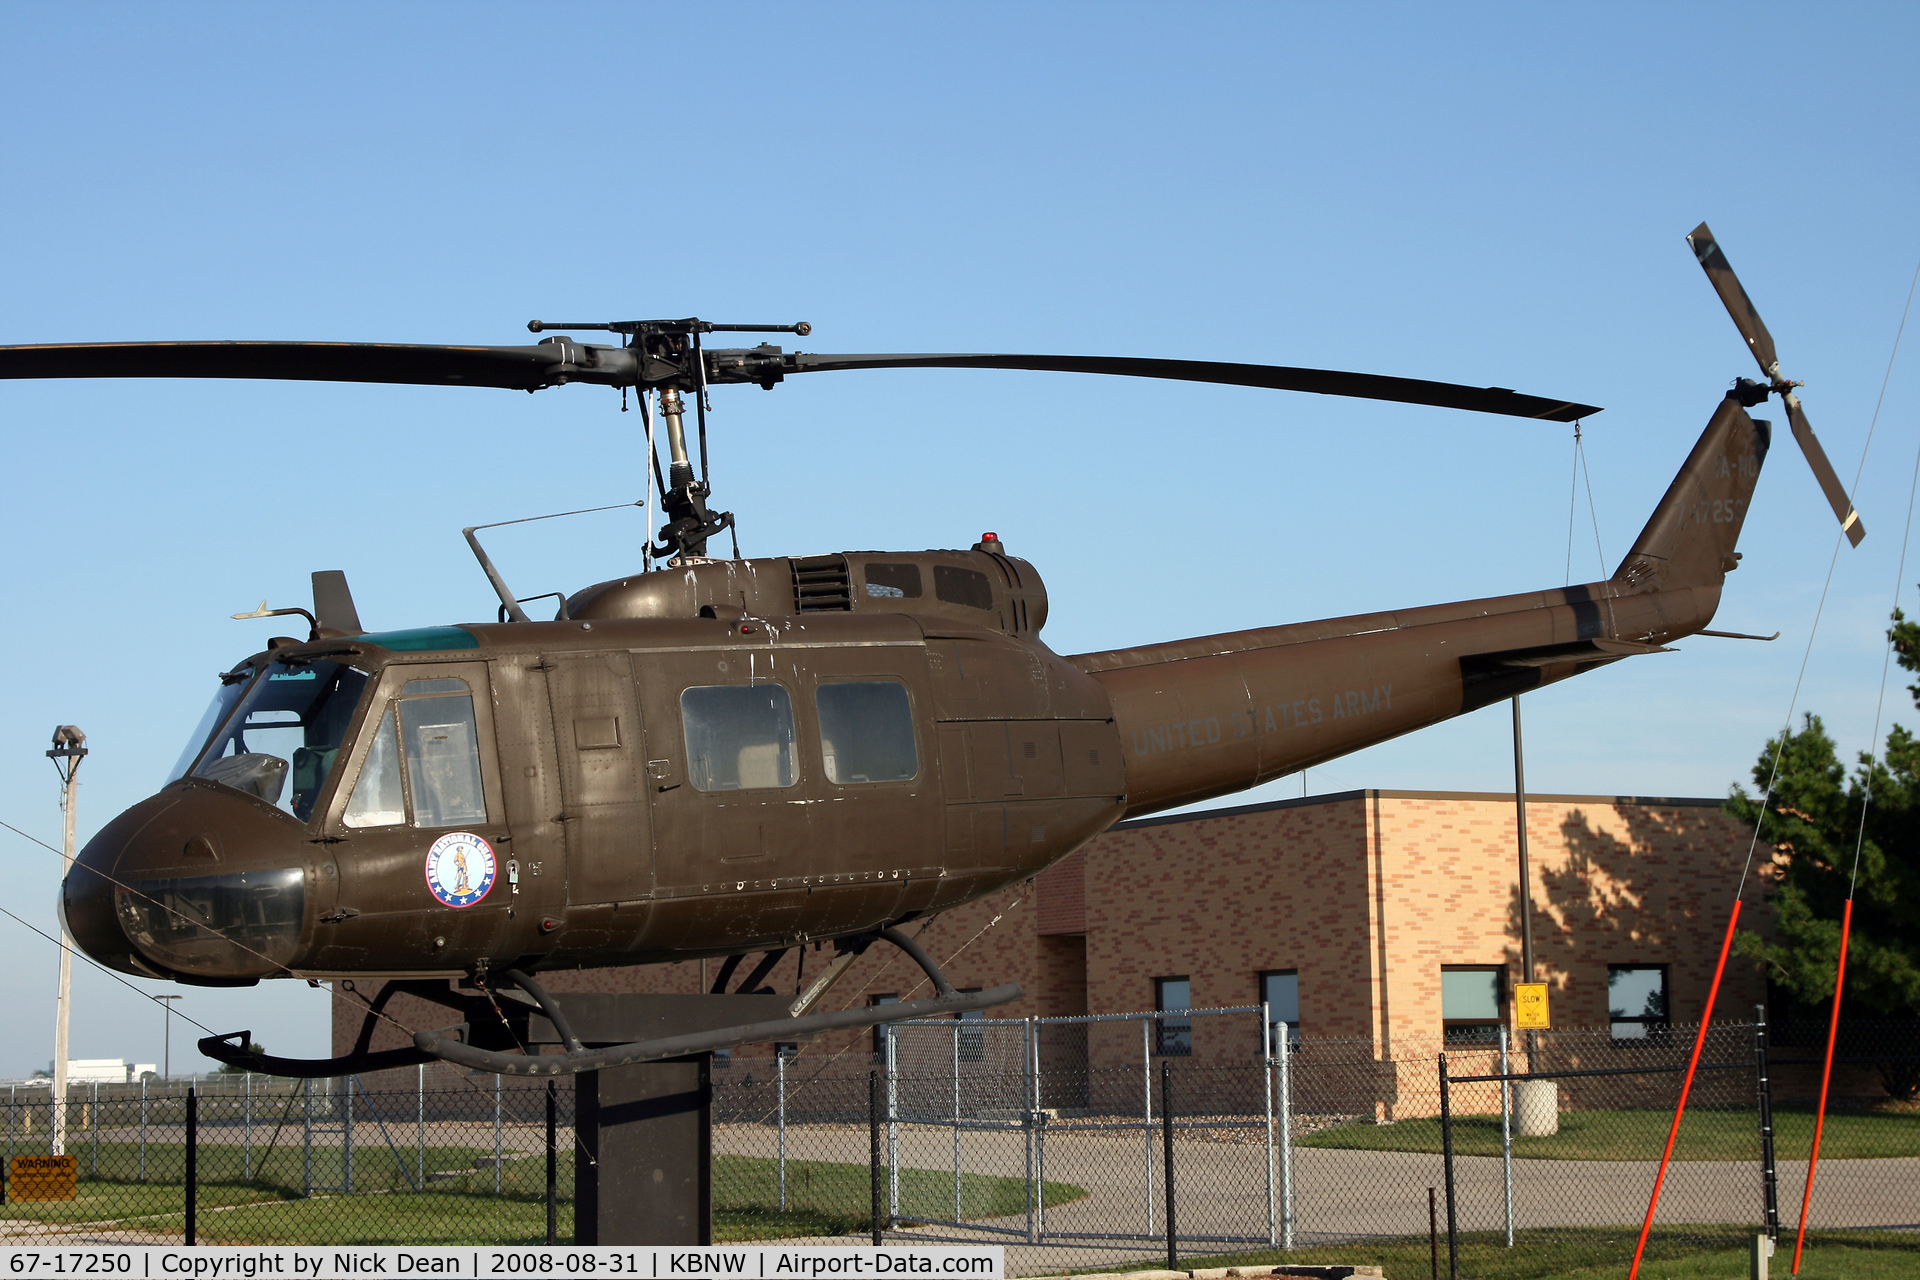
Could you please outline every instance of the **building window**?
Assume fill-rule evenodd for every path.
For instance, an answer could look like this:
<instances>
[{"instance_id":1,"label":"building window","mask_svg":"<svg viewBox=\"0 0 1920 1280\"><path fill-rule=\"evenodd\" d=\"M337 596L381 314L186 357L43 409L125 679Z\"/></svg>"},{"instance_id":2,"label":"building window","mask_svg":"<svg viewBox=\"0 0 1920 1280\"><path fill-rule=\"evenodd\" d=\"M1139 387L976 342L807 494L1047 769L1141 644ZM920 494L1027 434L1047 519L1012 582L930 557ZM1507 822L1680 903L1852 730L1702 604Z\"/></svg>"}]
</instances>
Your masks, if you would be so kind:
<instances>
[{"instance_id":1,"label":"building window","mask_svg":"<svg viewBox=\"0 0 1920 1280\"><path fill-rule=\"evenodd\" d=\"M1667 965L1608 965L1609 1012L1612 1037L1617 1040L1644 1039L1660 1035L1670 1024L1667 984Z\"/></svg>"},{"instance_id":2,"label":"building window","mask_svg":"<svg viewBox=\"0 0 1920 1280\"><path fill-rule=\"evenodd\" d=\"M1444 1038L1447 1043L1470 1043L1496 1040L1502 1020L1504 968L1498 966L1441 966L1441 989Z\"/></svg>"},{"instance_id":3,"label":"building window","mask_svg":"<svg viewBox=\"0 0 1920 1280\"><path fill-rule=\"evenodd\" d=\"M1156 1019L1156 1053L1169 1056L1188 1056L1192 1050L1192 1032L1190 1019L1185 1017L1169 1018ZM1191 984L1188 976L1155 978L1156 1010L1163 1012L1184 1011L1191 1008Z\"/></svg>"},{"instance_id":4,"label":"building window","mask_svg":"<svg viewBox=\"0 0 1920 1280\"><path fill-rule=\"evenodd\" d=\"M954 1017L961 1025L955 1033L957 1039L956 1048L959 1062L982 1062L985 1057L985 1028L976 1024L984 1020L986 1014L984 1010L968 1010L957 1013ZM976 994L982 988L960 988L960 994Z\"/></svg>"},{"instance_id":5,"label":"building window","mask_svg":"<svg viewBox=\"0 0 1920 1280\"><path fill-rule=\"evenodd\" d=\"M1259 1000L1267 1006L1269 1023L1268 1052L1272 1053L1277 1047L1281 1024L1286 1025L1289 1048L1298 1048L1301 1036L1298 975L1296 970L1262 971L1258 976Z\"/></svg>"},{"instance_id":6,"label":"building window","mask_svg":"<svg viewBox=\"0 0 1920 1280\"><path fill-rule=\"evenodd\" d=\"M872 1029L872 1045L875 1061L885 1062L888 1047L890 1027L885 1024L877 1024ZM899 1003L899 995L892 993L871 995L868 1003L873 1006L878 1006Z\"/></svg>"}]
</instances>

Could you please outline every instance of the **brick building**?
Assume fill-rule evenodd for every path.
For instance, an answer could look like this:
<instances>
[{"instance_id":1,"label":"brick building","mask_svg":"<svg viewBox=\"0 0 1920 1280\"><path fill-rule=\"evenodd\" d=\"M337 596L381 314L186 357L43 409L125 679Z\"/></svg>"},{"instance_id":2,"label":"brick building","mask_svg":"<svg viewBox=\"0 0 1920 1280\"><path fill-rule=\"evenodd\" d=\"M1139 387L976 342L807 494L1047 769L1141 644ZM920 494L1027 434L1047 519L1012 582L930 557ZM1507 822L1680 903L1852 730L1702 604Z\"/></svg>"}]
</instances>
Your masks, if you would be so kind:
<instances>
[{"instance_id":1,"label":"brick building","mask_svg":"<svg viewBox=\"0 0 1920 1280\"><path fill-rule=\"evenodd\" d=\"M1307 1037L1369 1040L1384 1055L1400 1042L1472 1037L1505 1013L1510 984L1522 975L1512 795L1367 790L1137 820L1120 824L1037 878L911 927L958 987L1021 983L1027 995L995 1017L1050 1016L1271 1003L1274 1017L1298 1022ZM1536 953L1558 1026L1614 1024L1617 1035L1636 1035L1666 1019L1684 1023L1699 1018L1748 837L1715 800L1533 794L1528 804ZM568 971L544 975L554 991L705 991L719 960L647 968ZM882 943L859 958L822 1007L833 1008L931 993L915 965ZM1204 1030L1196 1018L1189 1046L1193 1056L1241 1059L1258 1052L1257 1020L1236 1019L1231 1036ZM1750 965L1731 963L1717 1010L1724 1017L1743 1017L1764 994L1763 981ZM1090 1027L1086 1050L1094 1062L1139 1057L1139 1029ZM804 962L789 953L766 980L777 990L796 990ZM359 1024L347 1001L336 1001L335 1047L342 1052ZM430 1025L435 1012L400 1000L393 1012L410 1026ZM803 970L816 973L829 953L808 949ZM772 1046L751 1046L738 1055L771 1054Z\"/></svg>"}]
</instances>

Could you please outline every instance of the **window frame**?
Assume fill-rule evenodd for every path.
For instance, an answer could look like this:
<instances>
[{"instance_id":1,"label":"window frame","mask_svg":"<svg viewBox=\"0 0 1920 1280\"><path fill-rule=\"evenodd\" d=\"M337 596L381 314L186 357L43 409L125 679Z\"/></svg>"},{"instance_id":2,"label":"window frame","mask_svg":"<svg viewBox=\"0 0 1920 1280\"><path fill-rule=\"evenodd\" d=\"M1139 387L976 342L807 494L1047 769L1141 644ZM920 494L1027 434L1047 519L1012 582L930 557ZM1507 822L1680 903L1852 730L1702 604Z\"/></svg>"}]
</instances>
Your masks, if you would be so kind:
<instances>
[{"instance_id":1,"label":"window frame","mask_svg":"<svg viewBox=\"0 0 1920 1280\"><path fill-rule=\"evenodd\" d=\"M376 672L373 697L364 699L349 733L353 736L351 754L344 767L337 764L328 784L332 795L323 795L325 815L324 830L355 836L402 831L434 832L501 827L506 824L503 783L499 771L490 673L484 661L461 662L392 663ZM471 698L486 819L450 827L417 827L413 819L412 783L408 775L397 704L403 699L402 688L414 680L457 678L467 683L468 694L418 694L411 698L424 699L466 696ZM394 714L405 818L400 824L354 827L347 826L343 816L364 770L384 713Z\"/></svg>"},{"instance_id":2,"label":"window frame","mask_svg":"<svg viewBox=\"0 0 1920 1280\"><path fill-rule=\"evenodd\" d=\"M1154 1055L1164 1057L1185 1057L1193 1055L1193 1027L1190 1011L1192 1007L1192 980L1190 975L1167 975L1153 978L1156 1014L1189 1011L1187 1018L1155 1018ZM1172 983L1185 983L1187 1003L1181 1006L1169 1006L1165 1003L1167 986Z\"/></svg>"},{"instance_id":3,"label":"window frame","mask_svg":"<svg viewBox=\"0 0 1920 1280\"><path fill-rule=\"evenodd\" d=\"M679 745L683 755L687 786L704 796L729 796L790 790L806 781L802 763L803 724L793 689L779 679L756 679L749 681L726 682L720 681L683 685L672 697L680 728ZM721 788L711 789L700 786L695 779L694 761L698 757L688 733L686 698L688 694L707 689L757 689L766 687L777 688L787 700L787 722L792 734L788 747L788 759L791 775L787 782L770 786Z\"/></svg>"},{"instance_id":4,"label":"window frame","mask_svg":"<svg viewBox=\"0 0 1920 1280\"><path fill-rule=\"evenodd\" d=\"M926 761L918 731L918 714L912 683L896 671L853 675L837 673L816 680L813 685L811 710L814 748L819 754L821 779L829 786L864 788L890 786L911 787L919 782L926 772ZM822 690L836 686L880 683L897 684L905 694L907 705L907 726L912 740L915 769L908 777L861 781L840 781L833 778L826 766L826 749L825 722L821 713L820 694ZM796 736L801 732L796 720Z\"/></svg>"},{"instance_id":5,"label":"window frame","mask_svg":"<svg viewBox=\"0 0 1920 1280\"><path fill-rule=\"evenodd\" d=\"M1672 1022L1671 965L1663 962L1608 963L1608 1005L1610 1038L1618 1042L1647 1042L1661 1039L1671 1030ZM1660 991L1665 1012L1657 1017L1644 1015L1614 1016L1612 1012L1612 975L1616 972L1632 972L1655 971L1660 974ZM1642 1027L1641 1035L1621 1036L1616 1029L1623 1025L1632 1025Z\"/></svg>"},{"instance_id":6,"label":"window frame","mask_svg":"<svg viewBox=\"0 0 1920 1280\"><path fill-rule=\"evenodd\" d=\"M1288 1024L1289 1029L1287 1038L1289 1051L1297 1051L1301 1043L1301 1030L1303 1015L1299 1013L1299 970L1294 968L1260 970L1256 972L1256 1003L1268 1004L1266 985L1268 978L1291 977L1295 980L1295 999L1296 1019ZM1277 1042L1272 1029L1280 1023L1271 1020L1272 1013L1270 1005L1267 1013L1269 1018L1266 1042L1266 1052L1271 1055Z\"/></svg>"},{"instance_id":7,"label":"window frame","mask_svg":"<svg viewBox=\"0 0 1920 1280\"><path fill-rule=\"evenodd\" d=\"M1494 1002L1495 1017L1491 1018L1447 1018L1445 1009L1444 978L1442 982L1441 1006L1443 1042L1450 1045L1486 1043L1497 1039L1499 1027L1505 1024L1505 1014L1510 996L1510 984L1505 964L1442 964L1440 973L1492 973L1495 977Z\"/></svg>"}]
</instances>

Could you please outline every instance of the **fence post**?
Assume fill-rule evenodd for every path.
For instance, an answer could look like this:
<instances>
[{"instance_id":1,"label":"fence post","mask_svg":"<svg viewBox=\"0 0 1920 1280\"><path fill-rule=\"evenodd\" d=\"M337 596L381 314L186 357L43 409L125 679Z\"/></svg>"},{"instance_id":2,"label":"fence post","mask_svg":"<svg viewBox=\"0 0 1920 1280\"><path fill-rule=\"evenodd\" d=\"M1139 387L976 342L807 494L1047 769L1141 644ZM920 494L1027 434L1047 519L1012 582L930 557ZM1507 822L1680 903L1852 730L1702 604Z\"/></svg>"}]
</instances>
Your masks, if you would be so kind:
<instances>
[{"instance_id":1,"label":"fence post","mask_svg":"<svg viewBox=\"0 0 1920 1280\"><path fill-rule=\"evenodd\" d=\"M1165 1194L1164 1214L1168 1270L1178 1270L1176 1211L1175 1195L1176 1189L1173 1137L1173 1115L1171 1095L1171 1064L1163 1059L1161 1077L1161 1109L1163 1148L1163 1178Z\"/></svg>"},{"instance_id":2,"label":"fence post","mask_svg":"<svg viewBox=\"0 0 1920 1280\"><path fill-rule=\"evenodd\" d=\"M1022 1046L1023 1064L1021 1077L1023 1104L1021 1110L1025 1157L1025 1181L1027 1224L1027 1243L1033 1245L1039 1242L1037 1207L1039 1198L1036 1177L1035 1129L1037 1111L1035 1101L1036 1092L1032 1075L1035 1056L1033 1050L1034 1024L1031 1014L1024 1022Z\"/></svg>"},{"instance_id":3,"label":"fence post","mask_svg":"<svg viewBox=\"0 0 1920 1280\"><path fill-rule=\"evenodd\" d=\"M196 1245L197 1227L197 1159L198 1137L198 1099L196 1090L190 1083L186 1097L185 1151L185 1214L184 1243L189 1246Z\"/></svg>"},{"instance_id":4,"label":"fence post","mask_svg":"<svg viewBox=\"0 0 1920 1280\"><path fill-rule=\"evenodd\" d=\"M343 1194L351 1195L353 1191L353 1148L354 1128L353 1095L356 1077L348 1076L343 1083L343 1112L344 1116L343 1139Z\"/></svg>"},{"instance_id":5,"label":"fence post","mask_svg":"<svg viewBox=\"0 0 1920 1280\"><path fill-rule=\"evenodd\" d=\"M311 1196L313 1188L312 1153L312 1080L310 1078L302 1080L303 1145L303 1195Z\"/></svg>"},{"instance_id":6,"label":"fence post","mask_svg":"<svg viewBox=\"0 0 1920 1280\"><path fill-rule=\"evenodd\" d=\"M494 1157L493 1170L494 1192L497 1197L501 1193L502 1185L501 1163L502 1157L502 1077L500 1073L495 1073L494 1106Z\"/></svg>"},{"instance_id":7,"label":"fence post","mask_svg":"<svg viewBox=\"0 0 1920 1280\"><path fill-rule=\"evenodd\" d=\"M7 1143L7 1160L6 1169L9 1176L11 1171L15 1145L15 1130L17 1110L17 1086L9 1086L9 1097ZM0 1180L0 1202L4 1202L5 1184Z\"/></svg>"},{"instance_id":8,"label":"fence post","mask_svg":"<svg viewBox=\"0 0 1920 1280\"><path fill-rule=\"evenodd\" d=\"M1033 1201L1035 1216L1035 1243L1046 1234L1045 1209L1045 1150L1047 1115L1042 1106L1043 1097L1040 1070L1040 1052L1039 1039L1042 1025L1033 1017L1030 1021L1030 1077L1032 1082L1031 1099L1035 1155L1034 1168Z\"/></svg>"},{"instance_id":9,"label":"fence post","mask_svg":"<svg viewBox=\"0 0 1920 1280\"><path fill-rule=\"evenodd\" d=\"M91 1134L91 1177L98 1178L99 1130L99 1081L94 1081L91 1088L92 1096L89 1111Z\"/></svg>"},{"instance_id":10,"label":"fence post","mask_svg":"<svg viewBox=\"0 0 1920 1280\"><path fill-rule=\"evenodd\" d=\"M1765 1006L1756 1004L1755 1008L1754 1047L1758 1112L1761 1146L1761 1169L1763 1189L1764 1223L1768 1239L1777 1244L1779 1232L1778 1192L1774 1134L1771 1110L1771 1092L1769 1062L1769 1031L1765 1016Z\"/></svg>"},{"instance_id":11,"label":"fence post","mask_svg":"<svg viewBox=\"0 0 1920 1280\"><path fill-rule=\"evenodd\" d=\"M1280 1198L1281 1206L1281 1247L1290 1250L1295 1247L1296 1230L1293 1175L1293 1145L1291 1135L1291 1118L1293 1113L1291 1027L1284 1023L1279 1026L1280 1036L1278 1045Z\"/></svg>"},{"instance_id":12,"label":"fence post","mask_svg":"<svg viewBox=\"0 0 1920 1280\"><path fill-rule=\"evenodd\" d=\"M1267 1244L1276 1245L1279 1239L1279 1216L1275 1168L1276 1152L1274 1089L1275 1048L1273 1043L1274 1031L1267 1002L1263 1000L1260 1006L1260 1035L1262 1074L1266 1125L1264 1170L1267 1198Z\"/></svg>"},{"instance_id":13,"label":"fence post","mask_svg":"<svg viewBox=\"0 0 1920 1280\"><path fill-rule=\"evenodd\" d=\"M143 1075L141 1083L140 1118L140 1134L138 1172L139 1181L146 1182L146 1166L148 1123L148 1079Z\"/></svg>"},{"instance_id":14,"label":"fence post","mask_svg":"<svg viewBox=\"0 0 1920 1280\"><path fill-rule=\"evenodd\" d=\"M788 1207L786 1146L787 1142L786 1119L786 1070L787 1058L784 1051L776 1047L777 1136L778 1210L784 1213Z\"/></svg>"},{"instance_id":15,"label":"fence post","mask_svg":"<svg viewBox=\"0 0 1920 1280\"><path fill-rule=\"evenodd\" d=\"M962 1210L961 1169L961 1113L960 1039L962 1019L954 1018L951 1027L951 1059L953 1115L953 1221L957 1224L965 1221Z\"/></svg>"},{"instance_id":16,"label":"fence post","mask_svg":"<svg viewBox=\"0 0 1920 1280\"><path fill-rule=\"evenodd\" d=\"M1514 1248L1514 1194L1512 1153L1511 1104L1512 1094L1511 1081L1506 1078L1510 1073L1509 1046L1509 1031L1504 1023L1498 1028L1501 1084L1503 1185L1506 1248Z\"/></svg>"},{"instance_id":17,"label":"fence post","mask_svg":"<svg viewBox=\"0 0 1920 1280\"><path fill-rule=\"evenodd\" d=\"M545 1100L546 1180L546 1244L551 1245L557 1244L557 1082L550 1077L546 1083Z\"/></svg>"},{"instance_id":18,"label":"fence post","mask_svg":"<svg viewBox=\"0 0 1920 1280\"><path fill-rule=\"evenodd\" d=\"M251 1181L251 1072L243 1074L243 1181Z\"/></svg>"},{"instance_id":19,"label":"fence post","mask_svg":"<svg viewBox=\"0 0 1920 1280\"><path fill-rule=\"evenodd\" d=\"M426 1178L424 1163L424 1064L418 1064L417 1069L416 1098L416 1154L418 1169L416 1185L419 1189L424 1190Z\"/></svg>"},{"instance_id":20,"label":"fence post","mask_svg":"<svg viewBox=\"0 0 1920 1280\"><path fill-rule=\"evenodd\" d=\"M871 1242L877 1247L883 1243L881 1155L881 1087L879 1069L872 1069L869 1074L869 1142L871 1210Z\"/></svg>"},{"instance_id":21,"label":"fence post","mask_svg":"<svg viewBox=\"0 0 1920 1280\"><path fill-rule=\"evenodd\" d=\"M1145 1149L1144 1179L1146 1215L1145 1232L1148 1236L1155 1235L1154 1150L1152 1090L1153 1084L1151 1066L1152 1031L1150 1022L1142 1017L1143 1137Z\"/></svg>"},{"instance_id":22,"label":"fence post","mask_svg":"<svg viewBox=\"0 0 1920 1280\"><path fill-rule=\"evenodd\" d=\"M1451 1128L1450 1087L1447 1059L1443 1053L1438 1058L1444 1174L1448 1238L1449 1280L1458 1280L1458 1239L1454 1158Z\"/></svg>"},{"instance_id":23,"label":"fence post","mask_svg":"<svg viewBox=\"0 0 1920 1280\"><path fill-rule=\"evenodd\" d=\"M897 1048L900 1037L892 1026L884 1040L884 1063L886 1075L886 1131L888 1180L887 1219L890 1225L899 1214L899 1150Z\"/></svg>"}]
</instances>

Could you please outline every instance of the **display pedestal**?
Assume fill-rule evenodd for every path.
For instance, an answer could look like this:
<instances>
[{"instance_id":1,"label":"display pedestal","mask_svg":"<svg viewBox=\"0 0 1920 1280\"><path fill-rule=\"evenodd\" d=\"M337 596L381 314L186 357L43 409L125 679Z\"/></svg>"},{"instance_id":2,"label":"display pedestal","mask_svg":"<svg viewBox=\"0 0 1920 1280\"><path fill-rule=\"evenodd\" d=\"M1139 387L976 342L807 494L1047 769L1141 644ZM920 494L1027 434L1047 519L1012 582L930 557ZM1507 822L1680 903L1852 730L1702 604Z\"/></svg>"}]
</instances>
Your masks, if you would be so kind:
<instances>
[{"instance_id":1,"label":"display pedestal","mask_svg":"<svg viewBox=\"0 0 1920 1280\"><path fill-rule=\"evenodd\" d=\"M712 1114L711 1054L576 1074L575 1241L583 1245L701 1246L712 1242L711 1180ZM780 1018L792 997L777 995L556 994L555 998L577 1037L587 1047L602 1047ZM530 1043L555 1044L559 1040L546 1018L529 1017Z\"/></svg>"}]
</instances>

